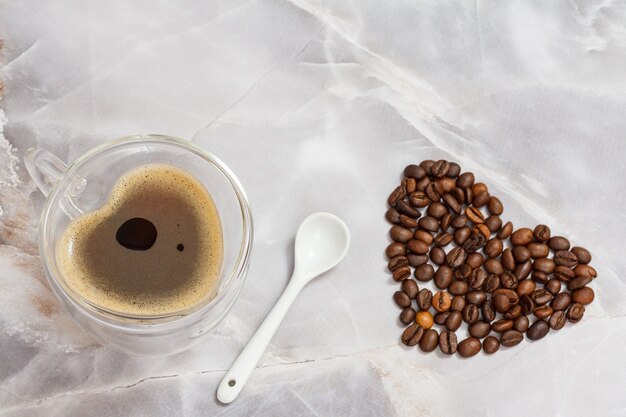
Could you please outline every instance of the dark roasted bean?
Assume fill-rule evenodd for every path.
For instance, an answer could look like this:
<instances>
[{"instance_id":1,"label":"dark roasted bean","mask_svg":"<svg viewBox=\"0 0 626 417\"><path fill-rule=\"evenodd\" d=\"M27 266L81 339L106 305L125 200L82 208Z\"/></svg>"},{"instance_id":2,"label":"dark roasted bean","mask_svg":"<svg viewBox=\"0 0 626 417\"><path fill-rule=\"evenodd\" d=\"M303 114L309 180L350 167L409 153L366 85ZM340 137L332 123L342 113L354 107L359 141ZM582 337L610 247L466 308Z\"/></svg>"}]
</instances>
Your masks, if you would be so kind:
<instances>
[{"instance_id":1,"label":"dark roasted bean","mask_svg":"<svg viewBox=\"0 0 626 417\"><path fill-rule=\"evenodd\" d=\"M457 200L453 195L448 193L443 195L442 198L445 203L453 212L457 214L461 214L462 210L461 211L461 206Z\"/></svg>"},{"instance_id":2,"label":"dark roasted bean","mask_svg":"<svg viewBox=\"0 0 626 417\"><path fill-rule=\"evenodd\" d=\"M407 307L408 308L404 308L400 314L399 319L403 324L407 325L411 323L412 323L415 318L416 313L414 309Z\"/></svg>"},{"instance_id":3,"label":"dark roasted bean","mask_svg":"<svg viewBox=\"0 0 626 417\"><path fill-rule=\"evenodd\" d=\"M488 300L482 305L481 310L483 319L488 322L495 320L496 314L496 312L493 306L492 300Z\"/></svg>"},{"instance_id":4,"label":"dark roasted bean","mask_svg":"<svg viewBox=\"0 0 626 417\"><path fill-rule=\"evenodd\" d=\"M443 313L439 313L434 316L434 322L439 325L444 325L446 320L450 313L448 312L441 312Z\"/></svg>"},{"instance_id":5,"label":"dark roasted bean","mask_svg":"<svg viewBox=\"0 0 626 417\"><path fill-rule=\"evenodd\" d=\"M483 193L487 193L488 192L488 188L486 184L479 182L480 183L476 183L471 187L473 192L475 196L476 195Z\"/></svg>"},{"instance_id":6,"label":"dark roasted bean","mask_svg":"<svg viewBox=\"0 0 626 417\"><path fill-rule=\"evenodd\" d=\"M504 240L510 237L513 231L513 224L509 221L503 225L501 229L496 236L502 240Z\"/></svg>"},{"instance_id":7,"label":"dark roasted bean","mask_svg":"<svg viewBox=\"0 0 626 417\"><path fill-rule=\"evenodd\" d=\"M475 178L473 173L471 172L466 172L460 175L459 175L457 179L456 180L456 185L461 188L470 187L474 184Z\"/></svg>"},{"instance_id":8,"label":"dark roasted bean","mask_svg":"<svg viewBox=\"0 0 626 417\"><path fill-rule=\"evenodd\" d=\"M500 281L499 276L498 276L494 274L489 274L486 279L484 284L483 285L483 290L489 293L492 293L497 290L500 286Z\"/></svg>"},{"instance_id":9,"label":"dark roasted bean","mask_svg":"<svg viewBox=\"0 0 626 417\"><path fill-rule=\"evenodd\" d=\"M493 196L489 200L488 204L488 208L489 212L493 215L501 215L503 211L503 206L501 202L497 197Z\"/></svg>"},{"instance_id":10,"label":"dark roasted bean","mask_svg":"<svg viewBox=\"0 0 626 417\"><path fill-rule=\"evenodd\" d=\"M400 226L393 226L390 230L390 236L393 241L401 243L405 243L412 239L413 233L408 229L404 227Z\"/></svg>"},{"instance_id":11,"label":"dark roasted bean","mask_svg":"<svg viewBox=\"0 0 626 417\"><path fill-rule=\"evenodd\" d=\"M544 319L550 317L553 313L554 312L553 308L547 305L537 307L533 313L536 317L540 319Z\"/></svg>"},{"instance_id":12,"label":"dark roasted bean","mask_svg":"<svg viewBox=\"0 0 626 417\"><path fill-rule=\"evenodd\" d=\"M512 252L514 258L517 263L521 263L525 262L529 260L531 256L530 251L524 246L518 245L513 247Z\"/></svg>"},{"instance_id":13,"label":"dark roasted bean","mask_svg":"<svg viewBox=\"0 0 626 417\"><path fill-rule=\"evenodd\" d=\"M401 255L406 255L406 247L401 243L394 242L389 245L386 250L386 254L389 259Z\"/></svg>"},{"instance_id":14,"label":"dark roasted bean","mask_svg":"<svg viewBox=\"0 0 626 417\"><path fill-rule=\"evenodd\" d=\"M469 278L468 283L470 287L475 290L481 289L487 277L487 274L485 270L481 268L473 269L471 276Z\"/></svg>"},{"instance_id":15,"label":"dark roasted bean","mask_svg":"<svg viewBox=\"0 0 626 417\"><path fill-rule=\"evenodd\" d=\"M453 235L454 236L454 240L457 245L463 245L471 235L471 229L466 226L456 230Z\"/></svg>"},{"instance_id":16,"label":"dark roasted bean","mask_svg":"<svg viewBox=\"0 0 626 417\"><path fill-rule=\"evenodd\" d=\"M523 280L527 278L529 278L528 277L532 271L532 262L529 260L525 262L517 265L513 272L515 276L516 276L518 280Z\"/></svg>"},{"instance_id":17,"label":"dark roasted bean","mask_svg":"<svg viewBox=\"0 0 626 417\"><path fill-rule=\"evenodd\" d=\"M513 327L514 329L523 333L524 332L528 329L529 325L529 319L524 315L518 317L514 320Z\"/></svg>"},{"instance_id":18,"label":"dark roasted bean","mask_svg":"<svg viewBox=\"0 0 626 417\"><path fill-rule=\"evenodd\" d=\"M548 281L548 277L547 274L540 271L533 271L531 274L531 279L536 282L539 283L545 283Z\"/></svg>"},{"instance_id":19,"label":"dark roasted bean","mask_svg":"<svg viewBox=\"0 0 626 417\"><path fill-rule=\"evenodd\" d=\"M409 197L409 201L414 207L421 208L425 207L431 202L424 192L420 191L416 191L412 193L411 193Z\"/></svg>"},{"instance_id":20,"label":"dark roasted bean","mask_svg":"<svg viewBox=\"0 0 626 417\"><path fill-rule=\"evenodd\" d=\"M473 269L479 268L483 263L484 261L484 257L479 253L475 252L466 256L466 263Z\"/></svg>"},{"instance_id":21,"label":"dark roasted bean","mask_svg":"<svg viewBox=\"0 0 626 417\"><path fill-rule=\"evenodd\" d=\"M531 296L532 299L536 306L547 304L552 298L553 296L550 292L542 288L543 289L538 289L533 292Z\"/></svg>"},{"instance_id":22,"label":"dark roasted bean","mask_svg":"<svg viewBox=\"0 0 626 417\"><path fill-rule=\"evenodd\" d=\"M529 252L531 257L534 258L543 258L548 256L550 251L549 247L546 244L542 243L531 242L527 246Z\"/></svg>"},{"instance_id":23,"label":"dark roasted bean","mask_svg":"<svg viewBox=\"0 0 626 417\"><path fill-rule=\"evenodd\" d=\"M487 336L491 332L491 327L489 323L482 321L477 321L468 327L469 334L474 337L481 339Z\"/></svg>"},{"instance_id":24,"label":"dark roasted bean","mask_svg":"<svg viewBox=\"0 0 626 417\"><path fill-rule=\"evenodd\" d=\"M420 351L421 350L424 352L431 352L435 350L438 344L439 336L436 330L432 329L427 329L424 333L422 337L419 342Z\"/></svg>"},{"instance_id":25,"label":"dark roasted bean","mask_svg":"<svg viewBox=\"0 0 626 417\"><path fill-rule=\"evenodd\" d=\"M460 165L454 162L450 162L449 165L449 169L447 175L448 177L452 178L456 178L460 173L461 169Z\"/></svg>"},{"instance_id":26,"label":"dark roasted bean","mask_svg":"<svg viewBox=\"0 0 626 417\"><path fill-rule=\"evenodd\" d=\"M514 232L511 236L510 240L513 245L520 245L524 246L531 242L533 238L533 231L528 228L520 228Z\"/></svg>"},{"instance_id":27,"label":"dark roasted bean","mask_svg":"<svg viewBox=\"0 0 626 417\"><path fill-rule=\"evenodd\" d=\"M468 253L472 253L478 250L483 247L486 241L485 236L481 233L472 233L472 235L464 242L462 246L464 250Z\"/></svg>"},{"instance_id":28,"label":"dark roasted bean","mask_svg":"<svg viewBox=\"0 0 626 417\"><path fill-rule=\"evenodd\" d=\"M534 260L532 267L533 267L534 270L542 272L546 274L550 274L554 272L556 266L553 260L545 257Z\"/></svg>"},{"instance_id":29,"label":"dark roasted bean","mask_svg":"<svg viewBox=\"0 0 626 417\"><path fill-rule=\"evenodd\" d=\"M429 260L428 256L426 255L408 254L407 257L409 263L412 267L416 267L425 263Z\"/></svg>"},{"instance_id":30,"label":"dark roasted bean","mask_svg":"<svg viewBox=\"0 0 626 417\"><path fill-rule=\"evenodd\" d=\"M428 206L427 213L430 216L436 219L440 219L444 215L448 213L448 211L447 207L443 204L439 202L433 202Z\"/></svg>"},{"instance_id":31,"label":"dark roasted bean","mask_svg":"<svg viewBox=\"0 0 626 417\"><path fill-rule=\"evenodd\" d=\"M578 303L573 303L569 308L567 312L567 318L568 318L570 322L575 323L579 322L582 318L584 314L585 310L585 308L582 304Z\"/></svg>"},{"instance_id":32,"label":"dark roasted bean","mask_svg":"<svg viewBox=\"0 0 626 417\"><path fill-rule=\"evenodd\" d=\"M401 186L397 186L399 187L395 188L388 198L388 204L391 206L396 206L398 202L402 201L406 196L406 190Z\"/></svg>"},{"instance_id":33,"label":"dark roasted bean","mask_svg":"<svg viewBox=\"0 0 626 417\"><path fill-rule=\"evenodd\" d=\"M425 282L430 280L433 278L434 274L434 269L432 265L428 264L424 264L415 268L414 277L419 281Z\"/></svg>"},{"instance_id":34,"label":"dark roasted bean","mask_svg":"<svg viewBox=\"0 0 626 417\"><path fill-rule=\"evenodd\" d=\"M500 341L501 345L506 347L510 347L514 346L518 344L522 341L524 337L522 333L518 331L514 330L508 330L501 335Z\"/></svg>"},{"instance_id":35,"label":"dark roasted bean","mask_svg":"<svg viewBox=\"0 0 626 417\"><path fill-rule=\"evenodd\" d=\"M386 220L391 223L395 224L399 224L400 222L400 213L399 213L393 208L389 208L386 213L385 216Z\"/></svg>"},{"instance_id":36,"label":"dark roasted bean","mask_svg":"<svg viewBox=\"0 0 626 417\"><path fill-rule=\"evenodd\" d=\"M555 311L550 318L549 323L550 327L554 330L559 330L565 326L567 319L566 315L564 311Z\"/></svg>"},{"instance_id":37,"label":"dark roasted bean","mask_svg":"<svg viewBox=\"0 0 626 417\"><path fill-rule=\"evenodd\" d=\"M592 267L588 265L584 264L579 264L574 267L574 272L577 277L588 277L593 278L597 277L597 273L595 269Z\"/></svg>"},{"instance_id":38,"label":"dark roasted bean","mask_svg":"<svg viewBox=\"0 0 626 417\"><path fill-rule=\"evenodd\" d=\"M491 328L494 331L498 333L502 333L509 330L513 328L514 321L512 320L502 319L492 323Z\"/></svg>"},{"instance_id":39,"label":"dark roasted bean","mask_svg":"<svg viewBox=\"0 0 626 417\"><path fill-rule=\"evenodd\" d=\"M421 212L415 208L410 204L407 202L403 200L401 200L396 204L396 208L400 213L413 218L416 219L420 217L421 216Z\"/></svg>"},{"instance_id":40,"label":"dark roasted bean","mask_svg":"<svg viewBox=\"0 0 626 417\"><path fill-rule=\"evenodd\" d=\"M483 342L483 351L487 354L492 354L498 351L500 346L500 342L499 341L496 337L492 336L488 336Z\"/></svg>"},{"instance_id":41,"label":"dark roasted bean","mask_svg":"<svg viewBox=\"0 0 626 417\"><path fill-rule=\"evenodd\" d=\"M419 254L422 255L427 254L429 251L429 245L425 242L419 239L412 239L406 243L407 249L413 253Z\"/></svg>"},{"instance_id":42,"label":"dark roasted bean","mask_svg":"<svg viewBox=\"0 0 626 417\"><path fill-rule=\"evenodd\" d=\"M424 192L427 185L431 183L431 181L429 177L425 177L420 180L417 181L416 186L416 190L422 192Z\"/></svg>"},{"instance_id":43,"label":"dark roasted bean","mask_svg":"<svg viewBox=\"0 0 626 417\"><path fill-rule=\"evenodd\" d=\"M486 294L484 291L476 290L472 290L467 293L465 297L466 297L466 301L471 304L476 304L474 305L481 306L486 300Z\"/></svg>"},{"instance_id":44,"label":"dark roasted bean","mask_svg":"<svg viewBox=\"0 0 626 417\"><path fill-rule=\"evenodd\" d=\"M439 224L435 218L428 216L426 216L421 218L418 222L418 226L422 229L432 232L436 232L439 228Z\"/></svg>"},{"instance_id":45,"label":"dark roasted bean","mask_svg":"<svg viewBox=\"0 0 626 417\"><path fill-rule=\"evenodd\" d=\"M573 267L577 264L577 258L575 254L570 251L564 250L560 250L555 252L553 259L557 266L565 266L570 268Z\"/></svg>"},{"instance_id":46,"label":"dark roasted bean","mask_svg":"<svg viewBox=\"0 0 626 417\"><path fill-rule=\"evenodd\" d=\"M520 298L520 304L519 304L522 308L522 310L523 314L527 315L531 314L534 310L535 306L534 301L533 301L531 296L525 295Z\"/></svg>"},{"instance_id":47,"label":"dark roasted bean","mask_svg":"<svg viewBox=\"0 0 626 417\"><path fill-rule=\"evenodd\" d=\"M447 175L448 172L450 167L449 162L444 160L437 160L430 168L431 175L437 178L441 178Z\"/></svg>"},{"instance_id":48,"label":"dark roasted bean","mask_svg":"<svg viewBox=\"0 0 626 417\"><path fill-rule=\"evenodd\" d=\"M538 242L546 242L550 239L551 235L551 232L549 227L545 225L537 225L534 230L533 233L534 239Z\"/></svg>"},{"instance_id":49,"label":"dark roasted bean","mask_svg":"<svg viewBox=\"0 0 626 417\"><path fill-rule=\"evenodd\" d=\"M508 271L512 271L515 269L516 263L515 265L515 260L511 249L510 248L506 248L502 253L501 258L501 262L504 268L508 270Z\"/></svg>"},{"instance_id":50,"label":"dark roasted bean","mask_svg":"<svg viewBox=\"0 0 626 417\"><path fill-rule=\"evenodd\" d=\"M434 239L435 244L440 247L444 247L451 243L453 239L453 236L449 233L442 233L438 235L437 235Z\"/></svg>"},{"instance_id":51,"label":"dark roasted bean","mask_svg":"<svg viewBox=\"0 0 626 417\"><path fill-rule=\"evenodd\" d=\"M521 316L523 312L522 307L518 304L514 305L505 313L503 314L503 318L513 320Z\"/></svg>"},{"instance_id":52,"label":"dark roasted bean","mask_svg":"<svg viewBox=\"0 0 626 417\"><path fill-rule=\"evenodd\" d=\"M436 184L433 182L429 182L431 183L427 184L424 190L425 193L431 201L435 202L440 200L441 196L439 192L437 191Z\"/></svg>"},{"instance_id":53,"label":"dark roasted bean","mask_svg":"<svg viewBox=\"0 0 626 417\"><path fill-rule=\"evenodd\" d=\"M392 272L401 267L408 266L409 264L408 258L404 256L400 255L390 259L388 263L388 269Z\"/></svg>"},{"instance_id":54,"label":"dark roasted bean","mask_svg":"<svg viewBox=\"0 0 626 417\"><path fill-rule=\"evenodd\" d=\"M463 264L465 260L466 255L464 249L460 247L456 247L450 251L446 257L446 263L452 268L456 268Z\"/></svg>"},{"instance_id":55,"label":"dark roasted bean","mask_svg":"<svg viewBox=\"0 0 626 417\"><path fill-rule=\"evenodd\" d=\"M450 355L454 354L457 350L457 338L455 333L450 331L443 331L439 336L439 346L442 353Z\"/></svg>"},{"instance_id":56,"label":"dark roasted bean","mask_svg":"<svg viewBox=\"0 0 626 417\"><path fill-rule=\"evenodd\" d=\"M441 230L445 232L447 231L452 221L453 217L453 215L451 213L447 213L441 218L440 223Z\"/></svg>"},{"instance_id":57,"label":"dark roasted bean","mask_svg":"<svg viewBox=\"0 0 626 417\"><path fill-rule=\"evenodd\" d=\"M451 331L455 331L461 326L462 322L462 315L460 311L452 311L447 317L445 325L447 329Z\"/></svg>"},{"instance_id":58,"label":"dark roasted bean","mask_svg":"<svg viewBox=\"0 0 626 417\"><path fill-rule=\"evenodd\" d=\"M500 313L504 313L509 310L511 306L510 299L505 295L501 294L497 294L492 297L492 299L493 305L495 310Z\"/></svg>"},{"instance_id":59,"label":"dark roasted bean","mask_svg":"<svg viewBox=\"0 0 626 417\"><path fill-rule=\"evenodd\" d=\"M557 279L554 278L550 279L544 284L544 288L548 291L554 295L559 293L561 289L561 283L562 282Z\"/></svg>"},{"instance_id":60,"label":"dark roasted bean","mask_svg":"<svg viewBox=\"0 0 626 417\"><path fill-rule=\"evenodd\" d=\"M429 255L430 259L433 263L437 265L441 265L445 263L446 255L445 251L441 248L439 247L436 247L432 248Z\"/></svg>"},{"instance_id":61,"label":"dark roasted bean","mask_svg":"<svg viewBox=\"0 0 626 417\"><path fill-rule=\"evenodd\" d=\"M528 339L533 340L538 340L544 337L549 333L550 327L545 320L537 320L530 326L526 332Z\"/></svg>"},{"instance_id":62,"label":"dark roasted bean","mask_svg":"<svg viewBox=\"0 0 626 417\"><path fill-rule=\"evenodd\" d=\"M500 282L502 287L509 289L515 289L518 285L518 280L516 276L512 273L509 271L505 271L500 274Z\"/></svg>"},{"instance_id":63,"label":"dark roasted bean","mask_svg":"<svg viewBox=\"0 0 626 417\"><path fill-rule=\"evenodd\" d=\"M591 288L587 287L583 287L572 292L572 302L577 303L584 305L590 304L594 300L595 296L594 292Z\"/></svg>"},{"instance_id":64,"label":"dark roasted bean","mask_svg":"<svg viewBox=\"0 0 626 417\"><path fill-rule=\"evenodd\" d=\"M405 188L407 195L412 193L416 191L417 182L416 179L412 178L404 178L401 183L401 185Z\"/></svg>"},{"instance_id":65,"label":"dark roasted bean","mask_svg":"<svg viewBox=\"0 0 626 417\"><path fill-rule=\"evenodd\" d=\"M554 277L564 282L568 282L571 280L575 278L575 272L570 268L566 266L562 265L559 265L555 267Z\"/></svg>"},{"instance_id":66,"label":"dark roasted bean","mask_svg":"<svg viewBox=\"0 0 626 417\"><path fill-rule=\"evenodd\" d=\"M463 295L467 293L469 288L467 283L463 281L453 281L448 288L448 292L453 295Z\"/></svg>"},{"instance_id":67,"label":"dark roasted bean","mask_svg":"<svg viewBox=\"0 0 626 417\"><path fill-rule=\"evenodd\" d=\"M555 295L550 304L553 309L556 310L566 310L572 302L572 298L570 294L566 292L562 292Z\"/></svg>"},{"instance_id":68,"label":"dark roasted bean","mask_svg":"<svg viewBox=\"0 0 626 417\"><path fill-rule=\"evenodd\" d=\"M465 210L465 215L469 221L474 222L472 223L477 224L484 223L485 218L482 213L478 208L474 207L467 207Z\"/></svg>"},{"instance_id":69,"label":"dark roasted bean","mask_svg":"<svg viewBox=\"0 0 626 417\"><path fill-rule=\"evenodd\" d=\"M418 222L415 219L405 215L400 215L400 224L405 227L410 229L414 229L418 226Z\"/></svg>"},{"instance_id":70,"label":"dark roasted bean","mask_svg":"<svg viewBox=\"0 0 626 417\"><path fill-rule=\"evenodd\" d=\"M503 244L501 240L496 237L492 239L487 242L484 248L484 252L488 257L493 258L497 257L498 256L502 253L503 248Z\"/></svg>"},{"instance_id":71,"label":"dark roasted bean","mask_svg":"<svg viewBox=\"0 0 626 417\"><path fill-rule=\"evenodd\" d=\"M408 346L414 346L418 344L424 333L424 329L419 325L414 323L405 329L402 335L401 339L404 344Z\"/></svg>"},{"instance_id":72,"label":"dark roasted bean","mask_svg":"<svg viewBox=\"0 0 626 417\"><path fill-rule=\"evenodd\" d=\"M551 238L550 238L548 242L548 246L554 251L567 250L570 248L570 243L566 238L559 236L555 236Z\"/></svg>"},{"instance_id":73,"label":"dark roasted bean","mask_svg":"<svg viewBox=\"0 0 626 417\"><path fill-rule=\"evenodd\" d=\"M481 348L481 344L479 339L473 337L469 337L459 343L457 347L457 351L461 357L468 358L466 357L471 357L475 355L479 352Z\"/></svg>"},{"instance_id":74,"label":"dark roasted bean","mask_svg":"<svg viewBox=\"0 0 626 417\"><path fill-rule=\"evenodd\" d=\"M452 297L451 306L451 311L462 311L466 304L465 298L463 296L460 295Z\"/></svg>"},{"instance_id":75,"label":"dark roasted bean","mask_svg":"<svg viewBox=\"0 0 626 417\"><path fill-rule=\"evenodd\" d=\"M416 298L417 304L420 310L424 310L424 311L428 310L431 306L432 300L432 293L429 289L423 288L418 293Z\"/></svg>"},{"instance_id":76,"label":"dark roasted bean","mask_svg":"<svg viewBox=\"0 0 626 417\"><path fill-rule=\"evenodd\" d=\"M577 259L578 263L583 264L587 264L591 261L592 257L590 253L587 249L580 247L576 246L571 248L571 252L574 253Z\"/></svg>"},{"instance_id":77,"label":"dark roasted bean","mask_svg":"<svg viewBox=\"0 0 626 417\"><path fill-rule=\"evenodd\" d=\"M480 313L479 309L476 305L472 304L467 304L464 308L462 312L463 319L466 323L471 324L472 324L479 320L479 317Z\"/></svg>"},{"instance_id":78,"label":"dark roasted bean","mask_svg":"<svg viewBox=\"0 0 626 417\"><path fill-rule=\"evenodd\" d=\"M404 266L398 268L394 270L392 274L392 279L393 277L394 281L399 282L405 280L411 276L411 271L410 267L406 266Z\"/></svg>"},{"instance_id":79,"label":"dark roasted bean","mask_svg":"<svg viewBox=\"0 0 626 417\"><path fill-rule=\"evenodd\" d=\"M592 278L583 276L580 276L573 279L567 283L567 286L568 290L573 291L582 288L592 281Z\"/></svg>"},{"instance_id":80,"label":"dark roasted bean","mask_svg":"<svg viewBox=\"0 0 626 417\"><path fill-rule=\"evenodd\" d=\"M401 291L396 291L393 296L394 302L401 308L406 308L411 306L411 300L408 296L408 295Z\"/></svg>"},{"instance_id":81,"label":"dark roasted bean","mask_svg":"<svg viewBox=\"0 0 626 417\"><path fill-rule=\"evenodd\" d=\"M421 230L416 230L414 234L414 238L417 239L424 241L429 246L433 243L434 239L431 233L427 231L423 230L419 229Z\"/></svg>"},{"instance_id":82,"label":"dark roasted bean","mask_svg":"<svg viewBox=\"0 0 626 417\"><path fill-rule=\"evenodd\" d=\"M467 219L464 215L460 215L456 217L455 217L451 223L452 227L456 229L458 229L462 228L467 225Z\"/></svg>"},{"instance_id":83,"label":"dark roasted bean","mask_svg":"<svg viewBox=\"0 0 626 417\"><path fill-rule=\"evenodd\" d=\"M411 299L415 299L419 291L419 289L418 285L415 280L411 279L407 279L402 282L401 286L401 290Z\"/></svg>"},{"instance_id":84,"label":"dark roasted bean","mask_svg":"<svg viewBox=\"0 0 626 417\"><path fill-rule=\"evenodd\" d=\"M484 193L475 194L473 199L472 202L473 206L477 207L478 208L483 207L489 203L491 197L489 193L487 192L482 192Z\"/></svg>"},{"instance_id":85,"label":"dark roasted bean","mask_svg":"<svg viewBox=\"0 0 626 417\"><path fill-rule=\"evenodd\" d=\"M472 271L472 270L470 266L466 264L464 264L454 270L453 275L454 279L457 280L466 281L466 283L471 275Z\"/></svg>"},{"instance_id":86,"label":"dark roasted bean","mask_svg":"<svg viewBox=\"0 0 626 417\"><path fill-rule=\"evenodd\" d=\"M446 289L451 284L452 280L453 271L449 266L445 265L441 265L437 270L434 277L434 281L436 286L441 289Z\"/></svg>"},{"instance_id":87,"label":"dark roasted bean","mask_svg":"<svg viewBox=\"0 0 626 417\"><path fill-rule=\"evenodd\" d=\"M404 170L404 176L413 178L417 180L419 180L425 177L426 176L426 172L423 167L416 165L408 165Z\"/></svg>"},{"instance_id":88,"label":"dark roasted bean","mask_svg":"<svg viewBox=\"0 0 626 417\"><path fill-rule=\"evenodd\" d=\"M486 218L484 223L492 233L496 233L499 232L502 227L502 221L500 217L495 215L491 215Z\"/></svg>"},{"instance_id":89,"label":"dark roasted bean","mask_svg":"<svg viewBox=\"0 0 626 417\"><path fill-rule=\"evenodd\" d=\"M534 281L526 279L519 282L517 286L516 291L519 296L528 295L532 294L533 292L536 288L536 284Z\"/></svg>"}]
</instances>

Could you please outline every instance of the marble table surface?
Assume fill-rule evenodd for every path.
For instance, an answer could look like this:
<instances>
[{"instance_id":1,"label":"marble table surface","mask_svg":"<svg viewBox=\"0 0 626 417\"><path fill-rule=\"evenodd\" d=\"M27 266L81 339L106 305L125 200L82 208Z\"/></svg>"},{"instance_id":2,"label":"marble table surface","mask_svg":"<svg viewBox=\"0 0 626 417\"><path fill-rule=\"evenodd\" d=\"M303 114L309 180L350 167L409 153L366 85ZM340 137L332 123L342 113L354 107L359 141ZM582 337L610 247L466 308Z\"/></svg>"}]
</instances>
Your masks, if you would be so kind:
<instances>
[{"instance_id":1,"label":"marble table surface","mask_svg":"<svg viewBox=\"0 0 626 417\"><path fill-rule=\"evenodd\" d=\"M50 2L0 1L0 77L2 84L0 154L0 416L84 416L622 416L626 415L626 303L625 208L626 156L626 4L616 1L397 1L286 0ZM162 358L131 357L100 345L77 328L51 293L40 266L36 237L43 198L25 172L21 157L29 146L43 146L69 162L100 142L135 133L163 133L186 138L221 157L238 175L249 195L255 219L255 241L248 279L232 311L209 341L183 354ZM599 276L594 283L596 298L579 325L570 325L540 341L465 360L406 348L398 342L401 329L391 297L397 287L386 271L385 200L406 163L443 158L456 161L487 183L506 205L504 217L521 227L542 223L592 251ZM290 275L293 234L303 217L321 209L342 216L352 230L353 245L344 263L306 288L275 336L240 399L226 407L215 400L217 383L285 286Z\"/></svg>"}]
</instances>

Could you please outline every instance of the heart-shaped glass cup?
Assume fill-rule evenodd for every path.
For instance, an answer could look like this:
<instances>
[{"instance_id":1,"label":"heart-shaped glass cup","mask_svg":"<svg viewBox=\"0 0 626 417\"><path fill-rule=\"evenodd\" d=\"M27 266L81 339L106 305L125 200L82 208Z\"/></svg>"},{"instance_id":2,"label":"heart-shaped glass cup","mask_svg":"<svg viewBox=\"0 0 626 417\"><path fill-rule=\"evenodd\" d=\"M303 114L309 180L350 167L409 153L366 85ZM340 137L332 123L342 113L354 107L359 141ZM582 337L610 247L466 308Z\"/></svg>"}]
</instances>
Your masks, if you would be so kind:
<instances>
[{"instance_id":1,"label":"heart-shaped glass cup","mask_svg":"<svg viewBox=\"0 0 626 417\"><path fill-rule=\"evenodd\" d=\"M28 172L47 199L40 222L39 249L45 272L51 287L64 307L82 328L100 341L130 353L151 355L176 353L190 348L208 337L211 331L227 314L238 295L246 276L252 241L253 232L250 208L243 188L229 168L214 156L181 139L158 135L140 135L125 137L102 145L89 151L68 166L49 152L40 148L28 149L24 158ZM165 315L132 315L110 310L87 300L68 286L57 264L57 246L64 231L71 221L82 214L95 211L105 204L114 185L123 175L139 166L156 163L178 167L194 176L209 192L220 216L223 239L223 258L217 293L214 297L210 296L190 308Z\"/></svg>"}]
</instances>

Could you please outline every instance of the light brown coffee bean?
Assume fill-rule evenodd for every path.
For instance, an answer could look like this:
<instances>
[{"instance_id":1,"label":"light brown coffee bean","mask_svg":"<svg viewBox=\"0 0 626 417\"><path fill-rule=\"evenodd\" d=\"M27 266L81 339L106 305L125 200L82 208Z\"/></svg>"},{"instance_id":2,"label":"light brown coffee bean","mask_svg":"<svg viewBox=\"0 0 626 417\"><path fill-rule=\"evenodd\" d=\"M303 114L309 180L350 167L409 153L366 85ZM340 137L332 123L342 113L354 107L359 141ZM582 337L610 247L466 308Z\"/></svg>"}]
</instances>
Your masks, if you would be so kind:
<instances>
[{"instance_id":1,"label":"light brown coffee bean","mask_svg":"<svg viewBox=\"0 0 626 417\"><path fill-rule=\"evenodd\" d=\"M511 236L511 243L514 245L520 245L524 246L531 242L533 238L533 231L528 228L520 228L514 232Z\"/></svg>"}]
</instances>

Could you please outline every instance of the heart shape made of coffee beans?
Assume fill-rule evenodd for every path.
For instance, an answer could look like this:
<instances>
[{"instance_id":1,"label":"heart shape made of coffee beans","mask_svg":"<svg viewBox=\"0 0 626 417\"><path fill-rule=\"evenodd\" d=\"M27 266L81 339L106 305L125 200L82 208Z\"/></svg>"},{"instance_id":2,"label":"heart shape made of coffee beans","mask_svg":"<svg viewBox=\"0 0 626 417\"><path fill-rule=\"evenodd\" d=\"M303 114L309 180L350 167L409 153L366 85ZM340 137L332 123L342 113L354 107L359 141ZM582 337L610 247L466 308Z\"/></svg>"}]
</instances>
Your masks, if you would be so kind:
<instances>
[{"instance_id":1,"label":"heart shape made of coffee beans","mask_svg":"<svg viewBox=\"0 0 626 417\"><path fill-rule=\"evenodd\" d=\"M537 340L546 336L550 330L561 330L567 322L576 323L582 319L585 309L594 299L594 291L588 286L598 274L589 264L592 255L582 247L572 247L564 236L551 236L550 228L544 225L514 230L512 222L502 222L503 204L497 197L491 195L486 184L475 181L474 173L461 173L461 167L454 162L426 160L417 165L406 166L401 184L389 195L386 219L393 224L390 230L391 244L387 247L388 267L394 280L402 285L392 298L401 309L400 320L406 326L400 338L408 346L418 345L423 352L433 352L438 346L444 354L458 354L463 357L475 356L481 349L488 354L496 353L501 346L512 347L522 342L525 334L528 339ZM458 343L456 333L464 321L468 326L469 337ZM420 289L418 283L432 281L439 290L434 294L427 288ZM440 333L433 328L435 323L444 329Z\"/></svg>"}]
</instances>

